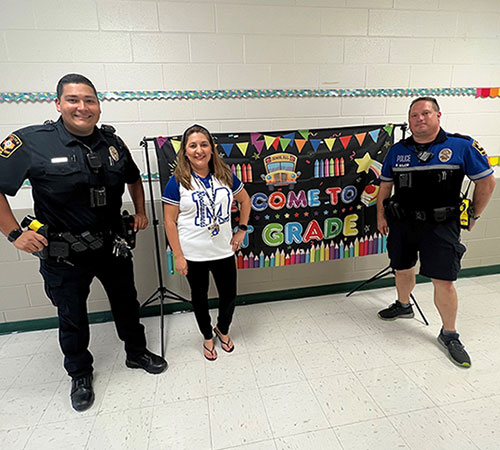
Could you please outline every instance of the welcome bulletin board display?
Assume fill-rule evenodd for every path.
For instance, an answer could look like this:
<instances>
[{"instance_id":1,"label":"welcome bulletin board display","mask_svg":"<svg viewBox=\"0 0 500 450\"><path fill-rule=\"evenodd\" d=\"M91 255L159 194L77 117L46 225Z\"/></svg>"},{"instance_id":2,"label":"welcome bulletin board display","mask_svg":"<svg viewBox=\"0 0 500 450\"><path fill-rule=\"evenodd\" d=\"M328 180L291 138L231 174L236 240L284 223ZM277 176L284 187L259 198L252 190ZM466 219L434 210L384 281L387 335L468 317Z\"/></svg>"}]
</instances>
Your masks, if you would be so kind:
<instances>
[{"instance_id":1,"label":"welcome bulletin board display","mask_svg":"<svg viewBox=\"0 0 500 450\"><path fill-rule=\"evenodd\" d=\"M376 201L379 189L379 178L384 158L393 141L394 124L337 128L283 131L284 132L214 133L217 150L236 176L240 178L251 198L252 211L246 237L236 255L238 269L275 267L349 258L384 253L386 249L386 237L377 232ZM181 143L181 136L154 138L162 190L172 175L177 163L177 156ZM167 247L167 273L174 274L174 264L172 251ZM237 208L233 206L233 225L236 232L239 218Z\"/></svg>"}]
</instances>

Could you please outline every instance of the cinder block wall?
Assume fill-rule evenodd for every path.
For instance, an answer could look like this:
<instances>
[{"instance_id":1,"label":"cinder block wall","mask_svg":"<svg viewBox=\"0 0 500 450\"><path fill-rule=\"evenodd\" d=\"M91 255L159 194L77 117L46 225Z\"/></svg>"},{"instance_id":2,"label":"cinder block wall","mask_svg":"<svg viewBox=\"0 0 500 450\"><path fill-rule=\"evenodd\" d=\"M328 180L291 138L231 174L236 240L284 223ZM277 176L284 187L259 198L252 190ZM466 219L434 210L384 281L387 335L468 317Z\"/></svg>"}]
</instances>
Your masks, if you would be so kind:
<instances>
[{"instance_id":1,"label":"cinder block wall","mask_svg":"<svg viewBox=\"0 0 500 450\"><path fill-rule=\"evenodd\" d=\"M54 91L57 80L67 72L81 72L93 80L99 90L245 89L294 88L396 88L499 87L500 64L500 3L496 0L442 0L417 2L408 0L299 0L145 1L3 0L0 29L0 90L5 91ZM363 98L257 99L170 101L103 101L102 122L113 124L129 146L144 172L144 155L139 143L143 136L178 134L195 121L216 132L263 131L402 122L406 119L409 98ZM272 291L366 279L388 264L385 254L346 260L266 270L256 269L239 271L240 294ZM45 296L35 257L19 253L5 240L0 238L0 323L55 316L55 310ZM500 155L500 99L477 99L469 97L440 97L444 129L475 136L491 155ZM499 193L495 198L473 232L463 236L469 249L464 260L464 268L500 264ZM58 117L53 103L0 103L0 137L27 125ZM152 228L141 233L135 255L136 279L141 300L146 298L157 288ZM19 219L31 210L30 189L25 187L10 203ZM88 310L101 311L109 309L102 287L94 284ZM165 276L167 287L186 296L188 290L183 278ZM155 156L151 149L152 170L156 171ZM155 198L159 198L160 186L155 182ZM157 213L161 216L161 205L157 202Z\"/></svg>"}]
</instances>

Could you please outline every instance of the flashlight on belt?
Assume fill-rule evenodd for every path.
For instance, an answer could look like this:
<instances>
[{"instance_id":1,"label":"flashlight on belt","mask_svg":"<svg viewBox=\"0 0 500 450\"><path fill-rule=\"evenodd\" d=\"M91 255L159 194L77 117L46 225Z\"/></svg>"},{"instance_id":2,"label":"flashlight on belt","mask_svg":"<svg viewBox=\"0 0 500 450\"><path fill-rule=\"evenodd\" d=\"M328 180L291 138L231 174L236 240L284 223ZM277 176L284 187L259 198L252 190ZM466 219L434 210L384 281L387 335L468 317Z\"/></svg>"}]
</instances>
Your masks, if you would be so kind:
<instances>
[{"instance_id":1,"label":"flashlight on belt","mask_svg":"<svg viewBox=\"0 0 500 450\"><path fill-rule=\"evenodd\" d=\"M22 227L27 228L40 234L48 240L48 226L41 223L34 216L28 215L22 220L21 225ZM48 246L44 246L43 250L32 253L41 259L46 259L48 256Z\"/></svg>"}]
</instances>

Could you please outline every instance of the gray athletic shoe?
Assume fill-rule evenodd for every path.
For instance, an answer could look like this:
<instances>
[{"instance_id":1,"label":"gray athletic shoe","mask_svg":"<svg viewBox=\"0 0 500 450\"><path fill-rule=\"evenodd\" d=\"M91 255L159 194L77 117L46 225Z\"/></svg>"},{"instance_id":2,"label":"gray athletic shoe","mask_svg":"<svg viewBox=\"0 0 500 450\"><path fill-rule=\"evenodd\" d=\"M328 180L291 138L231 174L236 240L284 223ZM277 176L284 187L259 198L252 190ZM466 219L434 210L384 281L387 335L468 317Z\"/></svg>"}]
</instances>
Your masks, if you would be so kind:
<instances>
[{"instance_id":1,"label":"gray athletic shoe","mask_svg":"<svg viewBox=\"0 0 500 450\"><path fill-rule=\"evenodd\" d=\"M448 350L449 359L455 364L461 367L465 367L467 368L471 367L471 360L463 344L460 342L458 333L451 335L444 335L442 329L437 339L440 344Z\"/></svg>"},{"instance_id":2,"label":"gray athletic shoe","mask_svg":"<svg viewBox=\"0 0 500 450\"><path fill-rule=\"evenodd\" d=\"M395 320L399 318L413 318L414 314L412 306L405 307L397 300L392 304L389 307L378 312L378 317L383 320Z\"/></svg>"}]
</instances>

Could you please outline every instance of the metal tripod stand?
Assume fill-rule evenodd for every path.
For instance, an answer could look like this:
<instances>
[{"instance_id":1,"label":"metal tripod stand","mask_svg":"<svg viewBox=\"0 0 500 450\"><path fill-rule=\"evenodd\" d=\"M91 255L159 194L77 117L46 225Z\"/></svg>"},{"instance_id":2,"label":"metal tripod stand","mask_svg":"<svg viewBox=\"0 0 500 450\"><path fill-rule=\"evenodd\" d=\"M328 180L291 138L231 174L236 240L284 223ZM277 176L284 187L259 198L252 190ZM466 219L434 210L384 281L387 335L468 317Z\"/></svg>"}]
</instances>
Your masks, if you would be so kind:
<instances>
[{"instance_id":1,"label":"metal tripod stand","mask_svg":"<svg viewBox=\"0 0 500 450\"><path fill-rule=\"evenodd\" d=\"M391 274L395 276L395 270L389 265L369 279L364 281L354 288L348 293L345 295L348 297L352 294L371 282L375 281L386 276ZM429 324L418 303L412 292L409 296L415 305L425 324L428 326Z\"/></svg>"},{"instance_id":2,"label":"metal tripod stand","mask_svg":"<svg viewBox=\"0 0 500 450\"><path fill-rule=\"evenodd\" d=\"M159 222L157 218L154 201L152 177L150 165L148 142L154 141L154 138L148 138L144 137L140 144L144 148L146 165L147 167L148 180L151 208L151 212L153 229L155 246L156 266L158 281L158 287L141 305L142 308L160 299L160 326L161 348L161 354L164 358L164 303L165 299L171 299L185 302L189 301L179 295L169 290L164 286L162 272L161 255L159 241L158 228Z\"/></svg>"}]
</instances>

